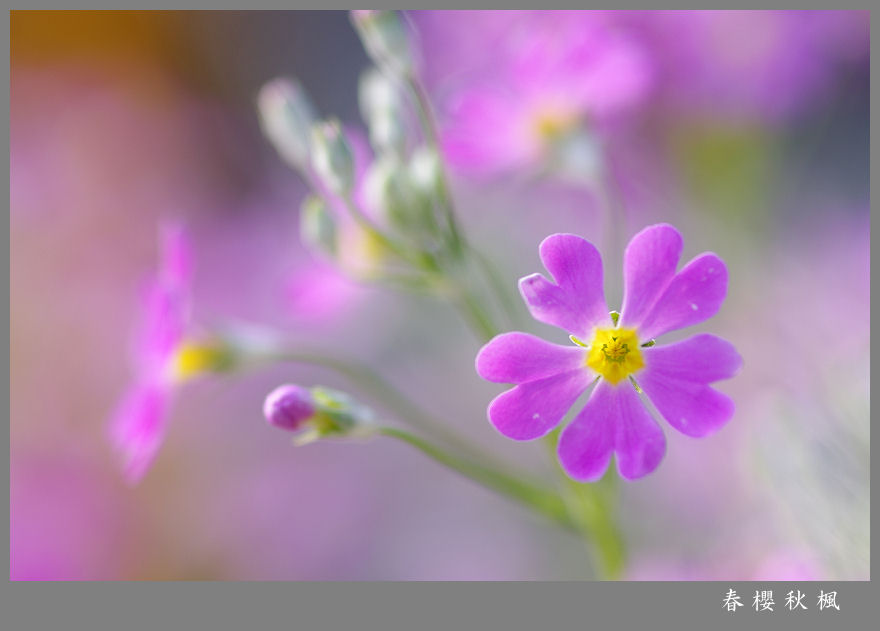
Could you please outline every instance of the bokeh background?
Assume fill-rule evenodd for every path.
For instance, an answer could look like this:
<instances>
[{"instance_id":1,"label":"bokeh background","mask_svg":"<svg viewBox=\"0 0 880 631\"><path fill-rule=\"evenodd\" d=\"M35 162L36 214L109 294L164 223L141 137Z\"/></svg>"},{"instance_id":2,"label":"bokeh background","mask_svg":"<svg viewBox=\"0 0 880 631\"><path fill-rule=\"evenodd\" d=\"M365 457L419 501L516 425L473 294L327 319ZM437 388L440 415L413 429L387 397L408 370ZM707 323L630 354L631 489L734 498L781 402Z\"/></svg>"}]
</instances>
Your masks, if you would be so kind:
<instances>
[{"instance_id":1,"label":"bokeh background","mask_svg":"<svg viewBox=\"0 0 880 631\"><path fill-rule=\"evenodd\" d=\"M157 263L157 226L164 217L183 217L194 237L196 318L211 324L233 319L269 324L306 343L356 357L490 451L538 472L548 469L540 445L514 443L498 436L485 419L485 404L501 389L480 381L471 368L479 344L448 305L355 283L309 254L298 241L298 207L307 189L261 135L254 101L261 85L281 74L298 76L322 112L358 125L357 80L369 63L345 12L21 12L11 13L10 156L11 325L10 576L14 579L526 580L591 578L592 570L582 543L399 444L379 439L366 444L320 443L297 449L261 419L264 394L282 381L348 387L338 376L312 368L284 365L192 383L177 397L168 439L142 484L127 487L104 434L107 421L131 375L129 343L139 313L138 288ZM667 430L668 453L657 472L621 487L630 579L868 579L869 569L869 30L867 13L831 12L604 15L615 31L640 50L649 81L639 106L605 137L625 202L627 238L649 222L670 221L685 235L685 258L713 249L729 264L731 289L719 315L699 327L733 341L746 361L742 374L721 386L737 403L737 416L718 434L697 441ZM460 216L476 246L499 262L508 283L540 269L536 245L551 231L575 232L602 244L604 215L590 188L561 178L477 177L452 169ZM511 31L510 14L409 14L426 76L443 125L445 96L468 81L479 86L499 49L484 43ZM561 334L535 323L532 330L554 339ZM525 38L543 45L538 27Z\"/></svg>"}]
</instances>

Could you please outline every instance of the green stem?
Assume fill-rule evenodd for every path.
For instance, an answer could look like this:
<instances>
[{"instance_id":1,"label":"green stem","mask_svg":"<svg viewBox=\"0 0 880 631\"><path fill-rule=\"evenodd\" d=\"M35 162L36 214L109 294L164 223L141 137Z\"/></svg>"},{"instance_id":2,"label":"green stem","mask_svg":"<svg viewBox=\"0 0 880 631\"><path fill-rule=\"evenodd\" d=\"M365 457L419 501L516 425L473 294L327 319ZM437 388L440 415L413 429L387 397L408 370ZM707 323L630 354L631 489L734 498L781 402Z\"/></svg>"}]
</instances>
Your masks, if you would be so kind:
<instances>
[{"instance_id":1,"label":"green stem","mask_svg":"<svg viewBox=\"0 0 880 631\"><path fill-rule=\"evenodd\" d=\"M474 331L481 340L485 342L497 335L499 331L478 298L475 297L471 291L462 285L459 285L457 305Z\"/></svg>"},{"instance_id":2,"label":"green stem","mask_svg":"<svg viewBox=\"0 0 880 631\"><path fill-rule=\"evenodd\" d=\"M622 535L614 517L616 510L616 482L613 472L609 471L600 482L592 483L581 483L571 479L557 464L553 465L558 475L560 491L571 519L577 526L578 531L586 541L592 557L597 576L604 580L614 580L619 579L625 566L625 545ZM554 431L545 440L555 463L558 431Z\"/></svg>"},{"instance_id":3,"label":"green stem","mask_svg":"<svg viewBox=\"0 0 880 631\"><path fill-rule=\"evenodd\" d=\"M383 427L378 430L380 434L400 440L414 447L432 459L491 490L497 492L547 518L566 530L577 530L576 524L572 522L564 503L557 494L514 476L496 470L490 467L460 458L436 446L417 436L396 428Z\"/></svg>"},{"instance_id":4,"label":"green stem","mask_svg":"<svg viewBox=\"0 0 880 631\"><path fill-rule=\"evenodd\" d=\"M477 262L482 270L499 302L503 310L508 317L508 321L513 325L518 321L517 317L519 305L515 300L511 292L509 291L498 270L490 259L484 254L472 248L468 248L469 252Z\"/></svg>"},{"instance_id":5,"label":"green stem","mask_svg":"<svg viewBox=\"0 0 880 631\"><path fill-rule=\"evenodd\" d=\"M442 156L439 144L439 135L429 99L425 90L416 77L410 76L407 81L423 131L426 143L438 156ZM441 159L439 182L439 191L441 204L448 228L450 241L450 249L455 256L460 255L466 244L462 233L458 226L455 214L454 206L448 183L448 179Z\"/></svg>"},{"instance_id":6,"label":"green stem","mask_svg":"<svg viewBox=\"0 0 880 631\"><path fill-rule=\"evenodd\" d=\"M474 459L492 463L497 467L501 466L466 439L449 429L447 425L431 416L389 384L371 367L354 362L343 360L316 353L290 351L276 348L270 350L250 349L245 344L238 344L237 348L242 349L245 356L261 361L282 361L320 366L331 370L346 378L361 391L375 401L380 402L400 421L441 441Z\"/></svg>"}]
</instances>

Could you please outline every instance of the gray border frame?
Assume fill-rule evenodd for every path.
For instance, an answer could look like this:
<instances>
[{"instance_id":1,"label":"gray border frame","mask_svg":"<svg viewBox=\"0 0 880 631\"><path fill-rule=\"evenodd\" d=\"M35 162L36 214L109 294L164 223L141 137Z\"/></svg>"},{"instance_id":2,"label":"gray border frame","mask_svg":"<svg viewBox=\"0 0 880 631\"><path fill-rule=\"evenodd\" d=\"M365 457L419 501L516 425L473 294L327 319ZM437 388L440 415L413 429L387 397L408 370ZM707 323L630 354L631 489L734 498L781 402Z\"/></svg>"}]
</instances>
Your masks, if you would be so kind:
<instances>
[{"instance_id":1,"label":"gray border frame","mask_svg":"<svg viewBox=\"0 0 880 631\"><path fill-rule=\"evenodd\" d=\"M321 630L378 629L448 630L453 629L544 629L567 628L630 630L648 628L702 629L869 629L878 594L875 582L768 582L516 583L163 583L24 583L7 581L0 588L0 626L7 629L179 629L243 629L270 628ZM802 589L812 600L819 589L836 590L841 610L817 612L814 601L806 613L783 610L781 595L791 589ZM776 611L757 613L747 607L755 589L773 589L777 599ZM734 588L747 606L732 614L722 609L722 600L728 588ZM296 8L328 9L328 2L297 2L297 8L287 3L263 3L259 8L291 9ZM871 51L872 115L876 112L876 55ZM237 3L197 0L208 8L233 9ZM876 181L875 142L871 133L871 181ZM8 46L4 50L7 98L9 87ZM872 484L872 518L875 513L877 484ZM8 468L4 468L5 492L9 492ZM4 11L5 29L9 33L10 14ZM871 357L875 358L876 344L871 343ZM52 8L70 8L64 1ZM876 447L877 436L871 436L871 447ZM872 555L872 576L877 576ZM872 31L877 20L871 15ZM872 519L872 534L877 522Z\"/></svg>"}]
</instances>

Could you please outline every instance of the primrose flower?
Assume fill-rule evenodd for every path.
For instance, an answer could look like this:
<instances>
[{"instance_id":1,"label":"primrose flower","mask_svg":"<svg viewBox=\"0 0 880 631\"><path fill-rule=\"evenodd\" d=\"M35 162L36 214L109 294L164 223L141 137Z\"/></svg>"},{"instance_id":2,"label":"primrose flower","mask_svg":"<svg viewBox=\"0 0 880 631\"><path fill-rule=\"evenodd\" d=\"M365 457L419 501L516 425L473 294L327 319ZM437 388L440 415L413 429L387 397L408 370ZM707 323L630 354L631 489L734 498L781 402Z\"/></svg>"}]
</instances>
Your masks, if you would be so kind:
<instances>
[{"instance_id":1,"label":"primrose flower","mask_svg":"<svg viewBox=\"0 0 880 631\"><path fill-rule=\"evenodd\" d=\"M180 224L164 224L161 233L161 255L160 270L148 286L145 298L143 327L136 341L135 356L135 380L124 396L109 425L109 438L121 456L126 479L132 483L139 481L150 466L164 438L170 401L176 387L198 375L227 368L232 360L230 351L217 342L194 342L187 337L191 274L191 253L186 233Z\"/></svg>"},{"instance_id":2,"label":"primrose flower","mask_svg":"<svg viewBox=\"0 0 880 631\"><path fill-rule=\"evenodd\" d=\"M494 399L487 408L490 422L504 435L515 440L532 440L547 434L557 426L579 397L595 382L587 403L560 435L558 445L559 462L572 479L594 482L602 477L614 452L621 477L636 479L656 469L665 452L665 436L640 397L643 392L672 427L687 435L700 438L717 430L733 416L734 402L708 384L736 375L743 360L729 342L705 333L669 345L654 346L655 337L701 322L716 314L727 292L727 269L716 254L702 253L676 272L682 249L682 235L668 223L646 227L630 241L624 256L624 294L621 312L608 311L604 298L601 256L590 242L571 234L553 234L540 243L540 257L553 278L553 282L537 273L520 279L520 290L534 319L565 329L575 346L560 346L519 331L499 335L483 346L476 359L477 374L490 381L517 384Z\"/></svg>"},{"instance_id":3,"label":"primrose flower","mask_svg":"<svg viewBox=\"0 0 880 631\"><path fill-rule=\"evenodd\" d=\"M663 74L661 101L686 114L734 117L772 122L797 114L828 98L842 73L842 64L854 65L869 55L869 17L867 13L854 11L737 11L666 11L624 12L621 17L651 46L659 72Z\"/></svg>"},{"instance_id":4,"label":"primrose flower","mask_svg":"<svg viewBox=\"0 0 880 631\"><path fill-rule=\"evenodd\" d=\"M628 36L611 21L608 13L588 11L537 11L488 13L476 16L470 11L429 13L415 16L425 33L425 42L440 49L457 48L460 41L481 40L476 48L479 58L467 66L481 69L472 74L455 73L439 78L426 69L441 102L444 151L452 164L464 172L479 176L489 176L522 169L558 166L572 150L571 143L590 145L592 140L583 130L605 126L638 105L645 97L651 81L650 59L638 42Z\"/></svg>"}]
</instances>

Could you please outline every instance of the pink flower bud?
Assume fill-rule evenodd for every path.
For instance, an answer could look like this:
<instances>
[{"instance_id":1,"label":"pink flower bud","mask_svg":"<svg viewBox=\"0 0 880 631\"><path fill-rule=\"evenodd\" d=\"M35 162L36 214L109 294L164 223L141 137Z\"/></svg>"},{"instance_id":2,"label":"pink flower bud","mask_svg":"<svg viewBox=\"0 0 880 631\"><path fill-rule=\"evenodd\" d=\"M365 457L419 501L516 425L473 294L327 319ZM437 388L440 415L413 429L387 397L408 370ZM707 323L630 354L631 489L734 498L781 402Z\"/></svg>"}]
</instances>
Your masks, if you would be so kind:
<instances>
[{"instance_id":1,"label":"pink flower bud","mask_svg":"<svg viewBox=\"0 0 880 631\"><path fill-rule=\"evenodd\" d=\"M306 388L295 385L281 385L268 394L264 402L263 411L266 419L269 424L286 430L295 431L301 428L303 424L314 416L316 409L311 392Z\"/></svg>"}]
</instances>

